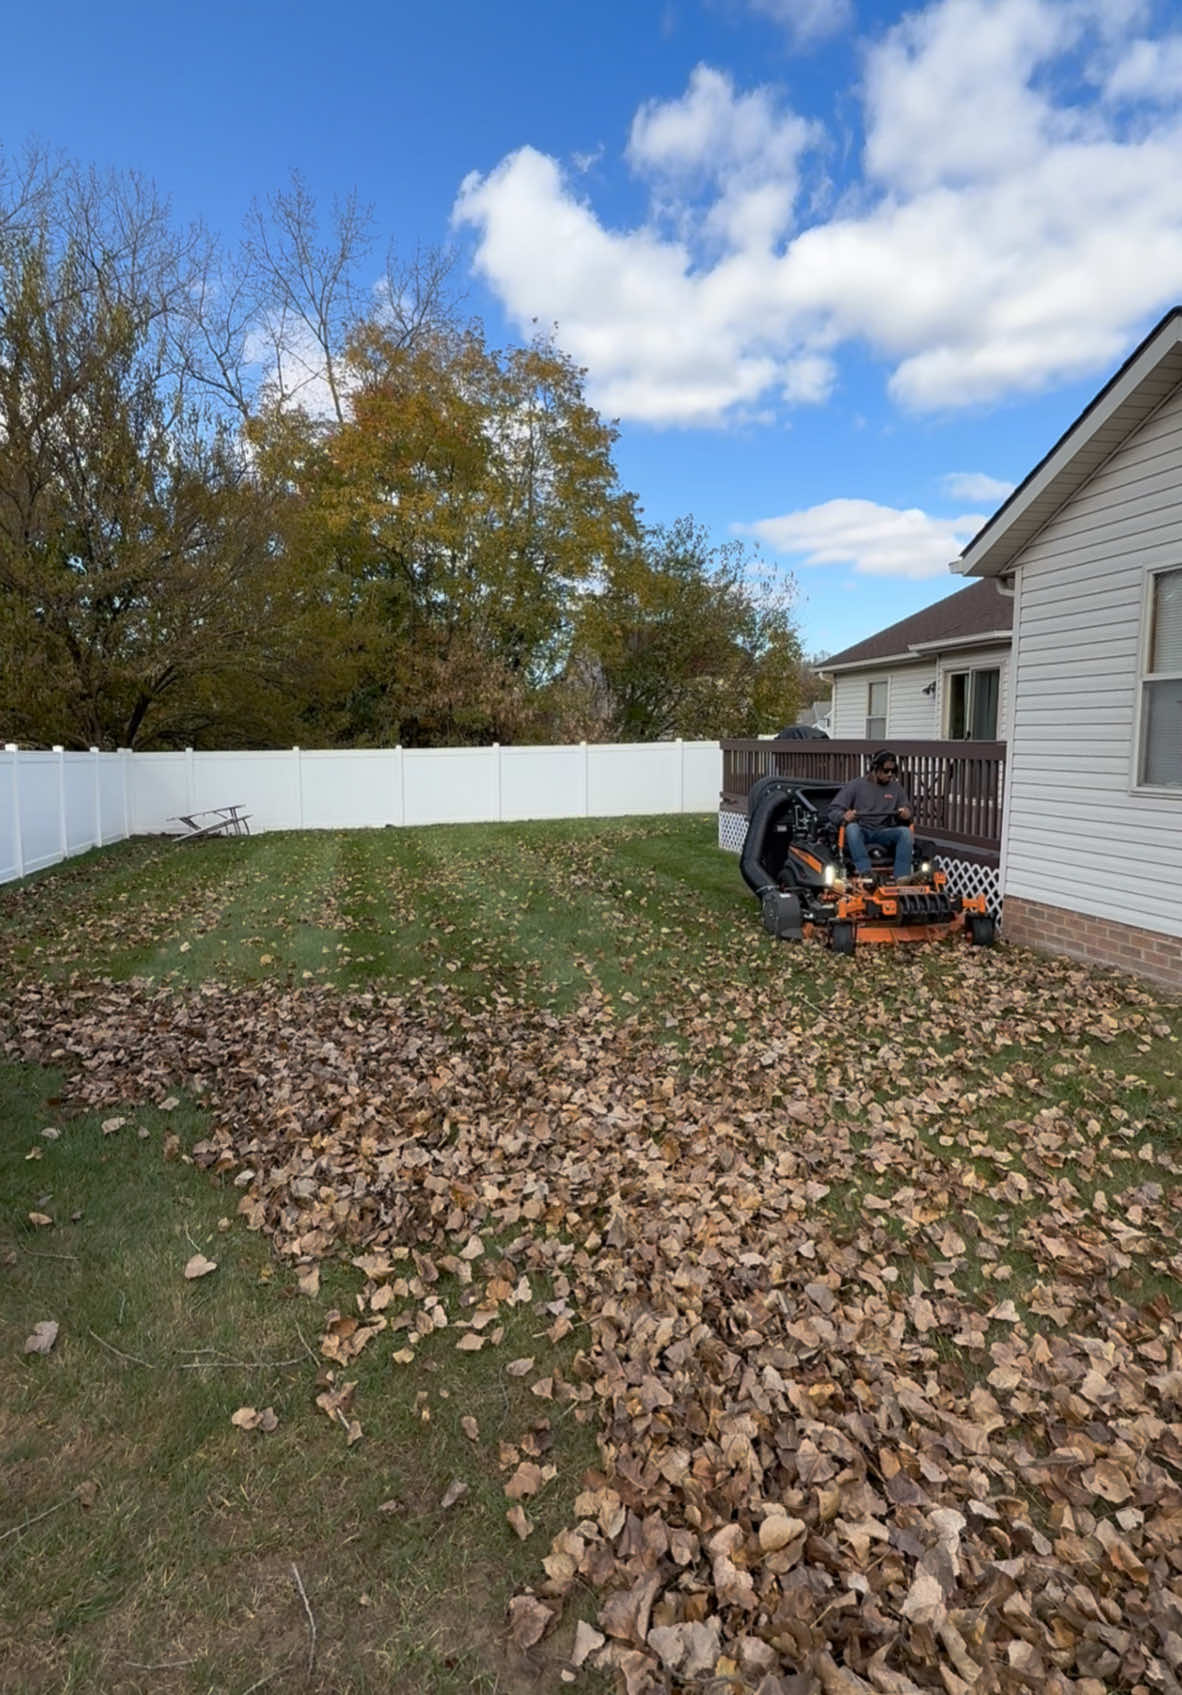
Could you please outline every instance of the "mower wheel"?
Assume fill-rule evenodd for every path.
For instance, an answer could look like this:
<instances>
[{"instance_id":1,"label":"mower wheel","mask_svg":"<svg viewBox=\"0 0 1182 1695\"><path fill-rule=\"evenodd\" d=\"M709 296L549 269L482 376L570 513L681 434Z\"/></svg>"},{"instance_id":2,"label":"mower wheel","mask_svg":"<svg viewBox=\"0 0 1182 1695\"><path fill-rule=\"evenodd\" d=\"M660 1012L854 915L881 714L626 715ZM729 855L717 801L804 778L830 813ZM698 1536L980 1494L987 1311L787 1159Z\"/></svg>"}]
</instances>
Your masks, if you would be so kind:
<instances>
[{"instance_id":1,"label":"mower wheel","mask_svg":"<svg viewBox=\"0 0 1182 1695\"><path fill-rule=\"evenodd\" d=\"M799 785L800 779L769 774L758 779L752 786L747 798L747 819L753 818L760 803L769 792L782 792L786 794Z\"/></svg>"},{"instance_id":2,"label":"mower wheel","mask_svg":"<svg viewBox=\"0 0 1182 1695\"><path fill-rule=\"evenodd\" d=\"M834 953L845 955L853 955L856 949L855 930L852 924L845 922L839 922L832 925L830 933L830 946Z\"/></svg>"},{"instance_id":3,"label":"mower wheel","mask_svg":"<svg viewBox=\"0 0 1182 1695\"><path fill-rule=\"evenodd\" d=\"M969 939L972 946L992 946L995 940L995 922L993 917L989 914L981 916L970 916L969 921Z\"/></svg>"}]
</instances>

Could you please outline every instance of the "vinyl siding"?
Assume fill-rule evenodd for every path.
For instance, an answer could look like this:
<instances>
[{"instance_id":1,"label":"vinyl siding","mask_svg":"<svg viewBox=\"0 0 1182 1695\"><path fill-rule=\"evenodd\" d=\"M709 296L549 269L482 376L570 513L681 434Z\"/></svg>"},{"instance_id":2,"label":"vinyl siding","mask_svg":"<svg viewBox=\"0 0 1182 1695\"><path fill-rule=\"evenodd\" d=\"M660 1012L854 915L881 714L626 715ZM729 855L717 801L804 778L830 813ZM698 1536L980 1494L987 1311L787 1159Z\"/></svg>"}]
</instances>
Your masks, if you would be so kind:
<instances>
[{"instance_id":1,"label":"vinyl siding","mask_svg":"<svg viewBox=\"0 0 1182 1695\"><path fill-rule=\"evenodd\" d=\"M1182 795L1135 793L1134 757L1144 584L1147 567L1182 565L1182 393L1180 387L1023 550L1019 565L1009 790L1003 868L1004 892L1075 912L1182 937Z\"/></svg>"},{"instance_id":2,"label":"vinyl siding","mask_svg":"<svg viewBox=\"0 0 1182 1695\"><path fill-rule=\"evenodd\" d=\"M921 661L912 664L889 667L876 667L836 676L834 680L832 721L829 734L835 739L864 739L866 729L868 683L886 680L889 684L886 739L928 739L938 735L937 695L925 696L922 690L937 679L935 661Z\"/></svg>"}]
</instances>

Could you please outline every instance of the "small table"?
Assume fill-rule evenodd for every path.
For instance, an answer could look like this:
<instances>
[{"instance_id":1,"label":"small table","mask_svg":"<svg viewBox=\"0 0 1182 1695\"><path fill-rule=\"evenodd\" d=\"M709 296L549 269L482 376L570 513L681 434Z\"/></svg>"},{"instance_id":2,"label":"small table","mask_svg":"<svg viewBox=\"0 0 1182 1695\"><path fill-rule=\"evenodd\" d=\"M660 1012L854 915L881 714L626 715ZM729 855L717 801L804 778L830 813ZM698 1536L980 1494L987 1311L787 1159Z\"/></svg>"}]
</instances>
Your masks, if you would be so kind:
<instances>
[{"instance_id":1,"label":"small table","mask_svg":"<svg viewBox=\"0 0 1182 1695\"><path fill-rule=\"evenodd\" d=\"M201 810L188 815L177 815L168 821L178 821L186 827L185 833L177 837L181 841L190 841L218 834L249 835L248 815L243 810L240 804Z\"/></svg>"}]
</instances>

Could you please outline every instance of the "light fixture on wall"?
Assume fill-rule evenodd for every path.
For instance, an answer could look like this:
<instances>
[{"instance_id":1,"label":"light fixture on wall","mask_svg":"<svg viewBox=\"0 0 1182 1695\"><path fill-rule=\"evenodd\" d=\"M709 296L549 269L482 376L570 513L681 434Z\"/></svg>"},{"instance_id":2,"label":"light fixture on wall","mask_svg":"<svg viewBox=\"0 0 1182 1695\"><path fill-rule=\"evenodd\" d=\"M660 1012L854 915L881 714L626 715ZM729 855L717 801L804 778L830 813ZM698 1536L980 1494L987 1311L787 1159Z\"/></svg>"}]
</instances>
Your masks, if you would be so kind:
<instances>
[{"instance_id":1,"label":"light fixture on wall","mask_svg":"<svg viewBox=\"0 0 1182 1695\"><path fill-rule=\"evenodd\" d=\"M926 696L931 696L935 694L937 685L935 681L930 682L921 692Z\"/></svg>"}]
</instances>

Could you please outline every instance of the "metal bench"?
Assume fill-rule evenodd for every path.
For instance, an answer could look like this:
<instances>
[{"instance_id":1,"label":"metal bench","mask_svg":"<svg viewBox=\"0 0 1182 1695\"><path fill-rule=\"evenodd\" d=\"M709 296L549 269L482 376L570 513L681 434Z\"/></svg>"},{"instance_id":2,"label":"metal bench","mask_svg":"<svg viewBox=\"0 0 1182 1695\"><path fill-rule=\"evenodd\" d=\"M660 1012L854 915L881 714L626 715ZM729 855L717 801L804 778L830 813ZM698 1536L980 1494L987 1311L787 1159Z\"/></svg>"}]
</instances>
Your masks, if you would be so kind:
<instances>
[{"instance_id":1,"label":"metal bench","mask_svg":"<svg viewBox=\"0 0 1182 1695\"><path fill-rule=\"evenodd\" d=\"M229 806L199 810L189 814L176 815L168 821L181 823L186 829L177 838L180 842L191 841L214 835L249 835L248 815L239 804Z\"/></svg>"}]
</instances>

